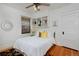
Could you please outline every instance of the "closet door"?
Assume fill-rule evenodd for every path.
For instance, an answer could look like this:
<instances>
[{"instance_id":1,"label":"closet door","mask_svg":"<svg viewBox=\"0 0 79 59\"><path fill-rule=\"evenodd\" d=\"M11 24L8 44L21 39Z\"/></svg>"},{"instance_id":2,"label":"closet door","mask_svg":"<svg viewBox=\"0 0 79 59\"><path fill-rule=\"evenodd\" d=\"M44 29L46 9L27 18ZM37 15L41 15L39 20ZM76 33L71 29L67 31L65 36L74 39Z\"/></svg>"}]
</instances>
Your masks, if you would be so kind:
<instances>
[{"instance_id":1,"label":"closet door","mask_svg":"<svg viewBox=\"0 0 79 59\"><path fill-rule=\"evenodd\" d=\"M58 42L64 46L68 47L79 50L79 13L72 13L70 14L62 15L61 18L60 24L61 22L60 26L61 25L60 27L62 30L59 36L60 36L60 39L57 39L57 43ZM64 32L64 36L63 33L62 32Z\"/></svg>"}]
</instances>

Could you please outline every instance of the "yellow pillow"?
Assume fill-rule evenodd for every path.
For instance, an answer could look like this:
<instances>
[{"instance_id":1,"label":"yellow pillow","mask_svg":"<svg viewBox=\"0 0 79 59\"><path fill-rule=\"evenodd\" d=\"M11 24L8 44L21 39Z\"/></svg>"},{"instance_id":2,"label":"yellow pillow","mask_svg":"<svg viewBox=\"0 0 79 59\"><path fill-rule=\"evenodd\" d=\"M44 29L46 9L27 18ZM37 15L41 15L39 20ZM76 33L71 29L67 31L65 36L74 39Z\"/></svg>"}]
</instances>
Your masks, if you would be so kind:
<instances>
[{"instance_id":1,"label":"yellow pillow","mask_svg":"<svg viewBox=\"0 0 79 59\"><path fill-rule=\"evenodd\" d=\"M47 32L39 32L40 35L38 35L42 38L47 38L48 34Z\"/></svg>"}]
</instances>

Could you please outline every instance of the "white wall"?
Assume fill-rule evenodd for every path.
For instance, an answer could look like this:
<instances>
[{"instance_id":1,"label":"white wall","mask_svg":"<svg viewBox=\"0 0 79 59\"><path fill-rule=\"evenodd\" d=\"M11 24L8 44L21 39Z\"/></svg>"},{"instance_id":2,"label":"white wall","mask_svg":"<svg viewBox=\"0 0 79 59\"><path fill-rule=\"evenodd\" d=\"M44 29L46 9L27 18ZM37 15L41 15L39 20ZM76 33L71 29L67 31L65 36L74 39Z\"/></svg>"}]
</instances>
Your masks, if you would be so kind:
<instances>
[{"instance_id":1,"label":"white wall","mask_svg":"<svg viewBox=\"0 0 79 59\"><path fill-rule=\"evenodd\" d=\"M78 37L79 33L79 4L72 4L69 6L67 6L60 9L56 10L51 13L51 17L52 16L54 17L52 19L56 20L58 25L57 29L56 27L54 31L56 32L56 39L57 43L65 46L68 47L79 50L79 45L78 47L79 43L79 35ZM63 30L65 34L63 36L62 34ZM52 15L52 13L53 13L53 14ZM53 28L52 27L52 29L53 29Z\"/></svg>"},{"instance_id":2,"label":"white wall","mask_svg":"<svg viewBox=\"0 0 79 59\"><path fill-rule=\"evenodd\" d=\"M16 39L18 39L21 34L21 16L26 16L30 17L32 15L30 13L26 12L25 12L18 10L15 9L4 5L0 5L0 25L1 23L1 22L7 20L11 22L12 22L13 25L13 29L10 31L3 31L0 26L0 49L3 49L12 47L13 44Z\"/></svg>"}]
</instances>

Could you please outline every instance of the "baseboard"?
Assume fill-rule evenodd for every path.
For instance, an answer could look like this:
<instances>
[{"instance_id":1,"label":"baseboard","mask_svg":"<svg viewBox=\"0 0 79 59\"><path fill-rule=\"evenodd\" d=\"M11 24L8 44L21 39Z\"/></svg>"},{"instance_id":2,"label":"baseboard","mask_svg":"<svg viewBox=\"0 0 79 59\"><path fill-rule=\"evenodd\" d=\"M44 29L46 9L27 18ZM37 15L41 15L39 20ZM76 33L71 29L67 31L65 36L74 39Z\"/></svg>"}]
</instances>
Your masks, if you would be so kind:
<instances>
[{"instance_id":1,"label":"baseboard","mask_svg":"<svg viewBox=\"0 0 79 59\"><path fill-rule=\"evenodd\" d=\"M75 51L79 51L79 50L68 47L64 46L60 44L53 44L56 45L61 46L65 48L70 49Z\"/></svg>"}]
</instances>

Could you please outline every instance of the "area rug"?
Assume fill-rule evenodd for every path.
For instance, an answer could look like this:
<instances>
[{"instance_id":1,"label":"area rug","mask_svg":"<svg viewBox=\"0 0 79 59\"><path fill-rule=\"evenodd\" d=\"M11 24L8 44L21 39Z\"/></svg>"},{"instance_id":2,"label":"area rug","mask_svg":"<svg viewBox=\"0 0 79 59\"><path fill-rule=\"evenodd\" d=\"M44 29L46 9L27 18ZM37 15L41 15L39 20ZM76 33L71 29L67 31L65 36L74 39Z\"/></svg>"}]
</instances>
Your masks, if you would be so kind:
<instances>
[{"instance_id":1,"label":"area rug","mask_svg":"<svg viewBox=\"0 0 79 59\"><path fill-rule=\"evenodd\" d=\"M17 49L11 48L13 49L9 49L5 51L0 52L0 56L24 56L24 53L20 51Z\"/></svg>"}]
</instances>

